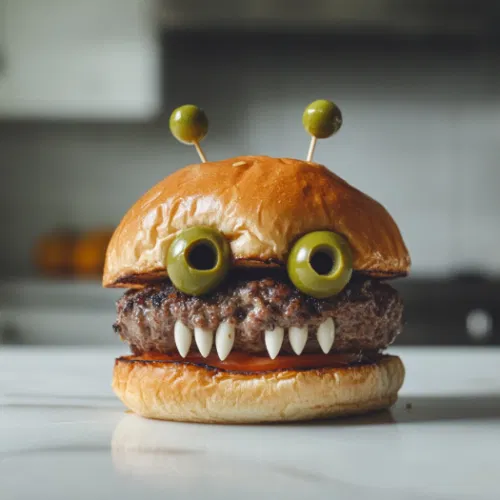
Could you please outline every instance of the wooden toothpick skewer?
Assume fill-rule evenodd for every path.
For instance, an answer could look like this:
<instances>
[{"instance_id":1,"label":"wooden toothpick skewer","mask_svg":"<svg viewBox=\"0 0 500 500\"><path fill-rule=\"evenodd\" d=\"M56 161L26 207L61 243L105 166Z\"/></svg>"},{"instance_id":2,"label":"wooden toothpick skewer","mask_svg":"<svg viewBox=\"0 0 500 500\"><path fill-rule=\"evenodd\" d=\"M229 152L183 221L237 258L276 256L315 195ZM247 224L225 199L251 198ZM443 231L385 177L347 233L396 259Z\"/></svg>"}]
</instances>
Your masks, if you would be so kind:
<instances>
[{"instance_id":1,"label":"wooden toothpick skewer","mask_svg":"<svg viewBox=\"0 0 500 500\"><path fill-rule=\"evenodd\" d=\"M207 159L201 147L200 146L198 141L194 141L193 144L200 158L203 163L207 162Z\"/></svg>"},{"instance_id":2,"label":"wooden toothpick skewer","mask_svg":"<svg viewBox=\"0 0 500 500\"><path fill-rule=\"evenodd\" d=\"M307 161L310 162L311 162L313 157L317 141L317 138L314 136L312 136L308 152L307 157Z\"/></svg>"}]
</instances>

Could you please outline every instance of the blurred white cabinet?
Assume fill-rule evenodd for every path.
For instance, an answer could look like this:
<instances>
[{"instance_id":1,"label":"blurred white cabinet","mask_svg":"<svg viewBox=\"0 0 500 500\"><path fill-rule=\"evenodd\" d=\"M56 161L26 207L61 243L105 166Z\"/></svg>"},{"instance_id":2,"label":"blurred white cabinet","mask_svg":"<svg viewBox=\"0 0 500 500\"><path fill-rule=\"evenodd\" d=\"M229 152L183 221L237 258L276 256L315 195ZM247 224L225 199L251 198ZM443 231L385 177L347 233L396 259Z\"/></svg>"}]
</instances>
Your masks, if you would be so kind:
<instances>
[{"instance_id":1,"label":"blurred white cabinet","mask_svg":"<svg viewBox=\"0 0 500 500\"><path fill-rule=\"evenodd\" d=\"M157 31L155 0L0 0L0 117L95 119L146 119L155 115L161 107L160 74L160 50Z\"/></svg>"}]
</instances>

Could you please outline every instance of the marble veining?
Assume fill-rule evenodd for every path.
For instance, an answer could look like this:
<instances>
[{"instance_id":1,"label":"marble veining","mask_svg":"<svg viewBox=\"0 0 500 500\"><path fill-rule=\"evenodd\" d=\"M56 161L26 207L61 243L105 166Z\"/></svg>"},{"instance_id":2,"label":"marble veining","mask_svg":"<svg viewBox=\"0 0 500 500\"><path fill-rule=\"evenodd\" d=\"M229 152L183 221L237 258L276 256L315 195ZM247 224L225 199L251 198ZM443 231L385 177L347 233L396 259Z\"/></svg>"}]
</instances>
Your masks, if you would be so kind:
<instances>
[{"instance_id":1,"label":"marble veining","mask_svg":"<svg viewBox=\"0 0 500 500\"><path fill-rule=\"evenodd\" d=\"M37 408L50 409L58 409L62 410L66 409L95 410L98 408L104 409L106 408L110 409L114 409L117 407L115 405L111 406L104 406L102 405L96 406L88 404L74 404L42 403L23 403L7 402L2 405L4 409L14 408L21 409Z\"/></svg>"},{"instance_id":2,"label":"marble veining","mask_svg":"<svg viewBox=\"0 0 500 500\"><path fill-rule=\"evenodd\" d=\"M6 392L4 396L7 398L23 398L32 400L43 399L75 399L75 395L55 394L45 394L25 392L23 393L10 393ZM85 395L81 395L77 397L80 400L87 400L112 401L116 402L116 396Z\"/></svg>"}]
</instances>

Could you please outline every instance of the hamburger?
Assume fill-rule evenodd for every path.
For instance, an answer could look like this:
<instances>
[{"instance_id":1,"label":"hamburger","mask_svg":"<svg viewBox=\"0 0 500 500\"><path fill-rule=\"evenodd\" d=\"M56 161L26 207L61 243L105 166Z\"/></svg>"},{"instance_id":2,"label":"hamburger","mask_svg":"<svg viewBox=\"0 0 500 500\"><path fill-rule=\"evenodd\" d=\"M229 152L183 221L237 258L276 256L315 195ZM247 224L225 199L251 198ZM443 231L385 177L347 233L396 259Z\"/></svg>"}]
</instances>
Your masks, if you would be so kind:
<instances>
[{"instance_id":1,"label":"hamburger","mask_svg":"<svg viewBox=\"0 0 500 500\"><path fill-rule=\"evenodd\" d=\"M245 156L191 165L174 172L141 197L125 215L109 242L104 269L103 286L128 289L117 303L116 333L130 346L131 354L115 360L112 385L116 394L131 411L148 418L211 423L250 423L306 420L356 414L393 406L404 379L404 367L399 357L383 353L403 329L403 302L388 280L408 275L411 260L397 225L384 207L320 164L302 160L261 156Z\"/></svg>"}]
</instances>

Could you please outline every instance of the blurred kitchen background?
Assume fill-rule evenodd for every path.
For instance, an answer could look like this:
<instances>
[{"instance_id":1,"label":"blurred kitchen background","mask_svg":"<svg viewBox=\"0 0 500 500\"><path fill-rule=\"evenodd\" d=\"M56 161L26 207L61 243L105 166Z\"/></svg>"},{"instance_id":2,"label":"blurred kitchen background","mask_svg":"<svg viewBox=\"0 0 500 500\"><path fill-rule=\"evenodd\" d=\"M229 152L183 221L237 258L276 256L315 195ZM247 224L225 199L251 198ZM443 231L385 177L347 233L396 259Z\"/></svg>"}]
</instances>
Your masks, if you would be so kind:
<instances>
[{"instance_id":1,"label":"blurred kitchen background","mask_svg":"<svg viewBox=\"0 0 500 500\"><path fill-rule=\"evenodd\" d=\"M402 230L414 262L411 279L394 282L406 300L407 329L399 344L500 344L500 3L486 0L288 0L0 0L0 343L55 344L118 344L110 326L114 320L114 302L123 291L101 289L99 279L103 254L110 232L133 202L150 187L177 168L198 160L194 148L179 144L170 134L167 120L172 109L187 102L203 106L210 120L210 131L203 145L209 160L244 154L305 157L309 140L300 123L304 106L318 98L335 99L344 114L344 125L339 134L318 144L315 158L385 205Z\"/></svg>"}]
</instances>

